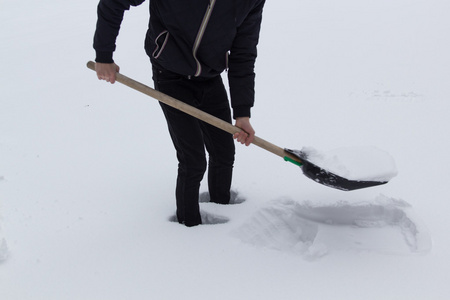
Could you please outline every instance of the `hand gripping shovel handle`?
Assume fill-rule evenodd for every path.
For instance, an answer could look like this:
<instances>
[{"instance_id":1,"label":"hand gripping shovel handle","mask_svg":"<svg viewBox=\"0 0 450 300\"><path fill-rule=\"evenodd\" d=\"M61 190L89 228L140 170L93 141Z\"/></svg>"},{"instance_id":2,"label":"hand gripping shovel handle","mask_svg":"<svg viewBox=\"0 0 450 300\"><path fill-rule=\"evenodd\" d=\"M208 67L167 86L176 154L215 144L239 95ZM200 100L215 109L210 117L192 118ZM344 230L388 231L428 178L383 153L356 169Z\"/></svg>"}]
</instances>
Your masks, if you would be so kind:
<instances>
[{"instance_id":1,"label":"hand gripping shovel handle","mask_svg":"<svg viewBox=\"0 0 450 300\"><path fill-rule=\"evenodd\" d=\"M119 73L116 73L116 81L117 81L129 87L145 94L163 103L179 110L207 123L225 131L231 134L234 134L242 131L242 129L198 109L194 107L158 91L152 88ZM298 165L302 165L302 161L299 157L287 152L282 148L275 145L259 137L255 136L253 142L253 144L262 148ZM95 71L95 63L91 61L86 64L88 68Z\"/></svg>"}]
</instances>

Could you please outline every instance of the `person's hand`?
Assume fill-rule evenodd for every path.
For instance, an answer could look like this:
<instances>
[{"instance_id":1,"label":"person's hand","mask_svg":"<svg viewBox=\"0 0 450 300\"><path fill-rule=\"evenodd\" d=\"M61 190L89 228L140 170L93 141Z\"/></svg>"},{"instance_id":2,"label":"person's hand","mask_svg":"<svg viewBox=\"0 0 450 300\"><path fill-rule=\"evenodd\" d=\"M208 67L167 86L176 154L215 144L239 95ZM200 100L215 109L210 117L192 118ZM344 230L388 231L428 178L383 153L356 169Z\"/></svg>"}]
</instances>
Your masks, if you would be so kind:
<instances>
[{"instance_id":1,"label":"person's hand","mask_svg":"<svg viewBox=\"0 0 450 300\"><path fill-rule=\"evenodd\" d=\"M116 80L116 73L120 70L119 66L114 63L96 63L95 66L95 70L97 74L98 79L101 80L107 80L105 81L112 83L110 84L114 84Z\"/></svg>"},{"instance_id":2,"label":"person's hand","mask_svg":"<svg viewBox=\"0 0 450 300\"><path fill-rule=\"evenodd\" d=\"M235 126L241 128L239 129L243 129L239 132L234 134L233 137L235 139L242 144L244 144L248 146L253 142L255 134L255 132L253 128L250 123L250 118L248 117L238 117L240 118L236 118Z\"/></svg>"}]
</instances>

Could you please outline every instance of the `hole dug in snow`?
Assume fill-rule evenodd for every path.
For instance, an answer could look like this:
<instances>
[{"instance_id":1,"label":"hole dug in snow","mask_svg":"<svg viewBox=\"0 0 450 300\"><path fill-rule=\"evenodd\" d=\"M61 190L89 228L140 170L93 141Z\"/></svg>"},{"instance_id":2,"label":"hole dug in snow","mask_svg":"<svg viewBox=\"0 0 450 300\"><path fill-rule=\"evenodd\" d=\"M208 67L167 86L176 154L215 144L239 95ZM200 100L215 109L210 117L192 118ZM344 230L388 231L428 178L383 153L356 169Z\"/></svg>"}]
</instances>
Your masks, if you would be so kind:
<instances>
[{"instance_id":1,"label":"hole dug in snow","mask_svg":"<svg viewBox=\"0 0 450 300\"><path fill-rule=\"evenodd\" d=\"M225 217L201 210L200 213L202 221L202 225L210 225L223 224L228 223L229 219ZM169 218L169 222L173 222L178 223L178 219L176 215L174 215Z\"/></svg>"}]
</instances>

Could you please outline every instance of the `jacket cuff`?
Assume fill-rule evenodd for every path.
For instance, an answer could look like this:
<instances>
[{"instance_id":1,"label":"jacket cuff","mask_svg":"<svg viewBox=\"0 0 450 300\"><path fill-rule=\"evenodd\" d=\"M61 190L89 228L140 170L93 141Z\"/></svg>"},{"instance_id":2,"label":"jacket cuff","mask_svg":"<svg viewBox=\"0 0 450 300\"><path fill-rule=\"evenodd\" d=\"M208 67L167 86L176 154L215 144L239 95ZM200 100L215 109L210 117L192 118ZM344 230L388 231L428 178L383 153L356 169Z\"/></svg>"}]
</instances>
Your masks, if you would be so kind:
<instances>
[{"instance_id":1,"label":"jacket cuff","mask_svg":"<svg viewBox=\"0 0 450 300\"><path fill-rule=\"evenodd\" d=\"M237 107L233 107L233 119L236 119L240 117L250 117L251 115L251 107L243 106L239 106Z\"/></svg>"},{"instance_id":2,"label":"jacket cuff","mask_svg":"<svg viewBox=\"0 0 450 300\"><path fill-rule=\"evenodd\" d=\"M96 57L95 61L99 63L114 63L113 58L113 54L112 52L108 52L96 51Z\"/></svg>"}]
</instances>

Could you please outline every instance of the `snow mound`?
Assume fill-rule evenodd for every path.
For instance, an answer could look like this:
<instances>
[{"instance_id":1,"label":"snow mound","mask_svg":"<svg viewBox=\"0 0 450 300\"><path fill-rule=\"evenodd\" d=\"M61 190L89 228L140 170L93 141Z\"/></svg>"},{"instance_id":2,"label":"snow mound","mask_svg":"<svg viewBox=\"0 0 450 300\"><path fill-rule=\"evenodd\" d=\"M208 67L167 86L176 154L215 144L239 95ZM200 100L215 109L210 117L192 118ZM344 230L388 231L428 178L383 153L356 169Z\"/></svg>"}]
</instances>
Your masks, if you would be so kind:
<instances>
[{"instance_id":1,"label":"snow mound","mask_svg":"<svg viewBox=\"0 0 450 300\"><path fill-rule=\"evenodd\" d=\"M6 241L4 237L3 236L2 231L0 226L0 263L1 263L7 260L9 252L8 249Z\"/></svg>"},{"instance_id":2,"label":"snow mound","mask_svg":"<svg viewBox=\"0 0 450 300\"><path fill-rule=\"evenodd\" d=\"M425 253L431 251L431 238L424 226L414 214L411 206L403 200L393 199L380 195L375 200L356 203L350 203L342 201L331 205L314 205L308 202L301 204L289 199L284 199L273 201L266 207L259 210L247 221L231 233L244 242L255 246L301 254L305 259L313 260L335 251L362 251L392 254L404 254Z\"/></svg>"},{"instance_id":3,"label":"snow mound","mask_svg":"<svg viewBox=\"0 0 450 300\"><path fill-rule=\"evenodd\" d=\"M6 241L3 237L1 240L0 238L0 263L1 263L7 260L8 256L8 250L7 246Z\"/></svg>"},{"instance_id":4,"label":"snow mound","mask_svg":"<svg viewBox=\"0 0 450 300\"><path fill-rule=\"evenodd\" d=\"M335 174L350 180L369 181L376 181L383 182L388 181L397 175L397 171L394 159L386 152L375 147L369 146L360 146L356 147L343 147L325 152L321 152L311 147L304 147L301 151L306 154L309 161L322 168Z\"/></svg>"}]
</instances>

